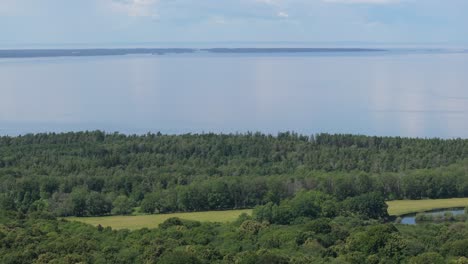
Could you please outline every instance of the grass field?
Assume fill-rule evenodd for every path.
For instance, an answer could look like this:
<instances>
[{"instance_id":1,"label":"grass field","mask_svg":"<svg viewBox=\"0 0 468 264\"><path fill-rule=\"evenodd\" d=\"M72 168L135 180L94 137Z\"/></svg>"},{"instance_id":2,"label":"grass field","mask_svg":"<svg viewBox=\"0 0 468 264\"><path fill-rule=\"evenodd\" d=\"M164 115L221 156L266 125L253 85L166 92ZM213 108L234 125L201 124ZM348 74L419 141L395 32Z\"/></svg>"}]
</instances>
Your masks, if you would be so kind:
<instances>
[{"instance_id":1,"label":"grass field","mask_svg":"<svg viewBox=\"0 0 468 264\"><path fill-rule=\"evenodd\" d=\"M251 214L253 210L247 209L243 210L217 211L202 212L182 213L148 215L128 216L116 216L94 217L71 217L63 218L72 221L77 221L97 226L99 224L104 227L110 226L114 229L128 229L133 230L143 228L153 228L158 227L159 224L172 217L178 217L182 219L199 221L204 222L229 222L234 221L243 213Z\"/></svg>"},{"instance_id":2,"label":"grass field","mask_svg":"<svg viewBox=\"0 0 468 264\"><path fill-rule=\"evenodd\" d=\"M105 227L110 226L114 229L128 229L133 230L143 228L153 228L158 227L159 224L171 217L178 217L182 219L199 221L204 222L230 222L236 220L238 216L244 213L251 214L253 210L249 209L243 210L217 211L185 213L162 214L150 215L124 216L87 217L68 217L64 219L72 221L77 221L97 226L99 224ZM468 207L468 198L454 198L452 199L420 200L399 200L387 202L388 206L388 211L390 215L401 215L437 209L460 207Z\"/></svg>"},{"instance_id":3,"label":"grass field","mask_svg":"<svg viewBox=\"0 0 468 264\"><path fill-rule=\"evenodd\" d=\"M424 200L401 200L391 201L387 202L388 206L388 213L391 215L402 215L412 213L422 212L431 210L440 209L460 207L468 207L468 198L454 198L452 199L446 199Z\"/></svg>"}]
</instances>

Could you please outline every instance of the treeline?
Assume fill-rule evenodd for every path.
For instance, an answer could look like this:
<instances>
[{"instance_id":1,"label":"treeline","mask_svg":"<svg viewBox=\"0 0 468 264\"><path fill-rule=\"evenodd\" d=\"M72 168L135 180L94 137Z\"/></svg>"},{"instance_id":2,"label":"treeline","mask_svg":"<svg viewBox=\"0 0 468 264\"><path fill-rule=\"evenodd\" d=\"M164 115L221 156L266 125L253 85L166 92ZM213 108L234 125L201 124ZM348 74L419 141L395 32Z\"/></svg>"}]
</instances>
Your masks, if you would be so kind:
<instances>
[{"instance_id":1,"label":"treeline","mask_svg":"<svg viewBox=\"0 0 468 264\"><path fill-rule=\"evenodd\" d=\"M301 191L291 198L282 201L278 206L270 203L264 206L256 207L252 217L245 214L241 215L234 224L224 224L202 223L171 218L159 225L158 231L145 229L140 232L116 232L100 226L94 229L77 224L69 224L64 221L58 222L44 207L25 215L8 211L0 211L0 263L168 263L172 264L209 263L296 263L324 262L338 256L338 251L324 250L349 236L346 229L334 227L329 223L334 219L352 219L363 224L365 220L377 225L388 217L387 206L380 194L372 193L348 199L342 202L337 201L333 196L314 191ZM295 252L277 252L283 243ZM278 224L287 225L285 232L278 233ZM318 239L315 247L308 248L312 239ZM268 233L262 241L257 238Z\"/></svg>"},{"instance_id":2,"label":"treeline","mask_svg":"<svg viewBox=\"0 0 468 264\"><path fill-rule=\"evenodd\" d=\"M413 169L434 168L451 164L468 157L468 140L456 139L447 140L437 139L421 139L390 137L373 137L354 135L338 135L322 134L306 136L288 132L275 136L258 133L236 134L195 134L175 135L149 134L140 136L117 134L109 134L99 131L57 134L34 134L16 137L0 137L0 168L22 169L21 174L33 173L65 176L69 174L90 170L129 169L139 171L150 168L153 173L170 173L177 177L201 175L212 176L263 175L279 174L294 172L299 166L311 170L336 171L394 172Z\"/></svg>"},{"instance_id":3,"label":"treeline","mask_svg":"<svg viewBox=\"0 0 468 264\"><path fill-rule=\"evenodd\" d=\"M279 205L269 203L263 206L258 206L254 208L253 215L254 219L260 222L265 222L284 225L297 223L297 221L306 221L310 219L325 218L333 218L339 216L357 215L362 217L374 219L385 219L389 216L387 210L387 205L381 195L377 193L368 193L353 197L348 198L341 202L337 201L333 196L327 195L320 192L310 191L309 192L301 191L291 198L281 201Z\"/></svg>"},{"instance_id":4,"label":"treeline","mask_svg":"<svg viewBox=\"0 0 468 264\"><path fill-rule=\"evenodd\" d=\"M142 213L161 213L191 211L219 210L248 208L269 203L279 205L282 200L290 198L302 190L316 190L332 196L339 201L371 192L379 192L386 200L401 199L411 199L468 197L468 173L466 169L468 162L461 162L449 166L433 169L414 170L405 172L376 174L361 172L329 172L299 171L290 175L222 177L212 177L200 178L186 184L161 186L151 179L143 176L107 177L85 176L44 176L15 178L10 176L2 178L0 198L0 208L25 212L46 208L58 216L93 216L113 214L131 214L136 206Z\"/></svg>"},{"instance_id":5,"label":"treeline","mask_svg":"<svg viewBox=\"0 0 468 264\"><path fill-rule=\"evenodd\" d=\"M281 133L276 136L258 134L244 134L222 135L211 134L191 135L173 135L149 134L141 136L129 136L95 131L63 134L42 134L13 137L0 137L0 206L5 209L23 212L35 211L46 208L58 216L85 216L132 213L134 207L138 207L141 212L154 213L248 208L269 203L279 205L281 200L293 197L300 190L316 190L332 196L340 201L371 192L378 192L386 199L406 199L468 197L468 175L465 162L467 145L467 140L416 139L322 134L309 137L292 133Z\"/></svg>"}]
</instances>

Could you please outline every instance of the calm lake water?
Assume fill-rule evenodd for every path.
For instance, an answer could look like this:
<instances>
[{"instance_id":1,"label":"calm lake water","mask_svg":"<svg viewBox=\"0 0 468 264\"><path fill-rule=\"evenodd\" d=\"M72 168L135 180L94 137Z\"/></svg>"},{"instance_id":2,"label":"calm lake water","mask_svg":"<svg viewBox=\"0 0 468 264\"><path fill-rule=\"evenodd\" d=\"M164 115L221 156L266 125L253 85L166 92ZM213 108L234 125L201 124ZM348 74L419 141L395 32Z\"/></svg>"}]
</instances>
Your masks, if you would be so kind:
<instances>
[{"instance_id":1,"label":"calm lake water","mask_svg":"<svg viewBox=\"0 0 468 264\"><path fill-rule=\"evenodd\" d=\"M424 214L435 216L442 216L446 213L451 213L453 216L462 215L466 212L465 211L464 209L457 208L459 209L454 209L438 210L427 212ZM403 216L400 223L403 224L410 225L414 225L417 223L416 220L416 214L411 214L409 215Z\"/></svg>"},{"instance_id":2,"label":"calm lake water","mask_svg":"<svg viewBox=\"0 0 468 264\"><path fill-rule=\"evenodd\" d=\"M229 54L141 55L92 57L0 59L0 134L12 135L33 132L84 130L100 129L112 132L139 133L160 131L166 133L205 132L234 132L257 131L269 133L291 130L306 134L322 132L421 137L468 137L468 53L380 52L376 53L268 54Z\"/></svg>"}]
</instances>

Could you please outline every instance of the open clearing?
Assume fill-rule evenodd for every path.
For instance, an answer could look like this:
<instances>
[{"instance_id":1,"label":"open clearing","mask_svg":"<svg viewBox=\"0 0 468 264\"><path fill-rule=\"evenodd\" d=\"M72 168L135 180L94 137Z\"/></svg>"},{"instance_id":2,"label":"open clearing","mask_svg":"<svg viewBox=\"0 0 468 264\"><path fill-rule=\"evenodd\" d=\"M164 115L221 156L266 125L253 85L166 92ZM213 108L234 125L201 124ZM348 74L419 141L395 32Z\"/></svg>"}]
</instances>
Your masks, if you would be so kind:
<instances>
[{"instance_id":1,"label":"open clearing","mask_svg":"<svg viewBox=\"0 0 468 264\"><path fill-rule=\"evenodd\" d=\"M97 226L99 224L104 227L110 226L114 229L128 229L133 230L143 228L153 228L158 227L159 224L172 217L177 217L182 219L199 221L204 222L230 222L234 221L243 213L251 214L253 210L249 209L243 210L215 211L203 212L181 213L148 215L126 216L115 216L93 217L71 217L63 218L72 221L77 221Z\"/></svg>"},{"instance_id":2,"label":"open clearing","mask_svg":"<svg viewBox=\"0 0 468 264\"><path fill-rule=\"evenodd\" d=\"M401 200L391 201L387 202L388 206L388 213L391 215L402 215L412 213L422 212L431 210L440 209L460 207L468 207L468 198L454 198L452 199L445 199L423 200Z\"/></svg>"},{"instance_id":3,"label":"open clearing","mask_svg":"<svg viewBox=\"0 0 468 264\"><path fill-rule=\"evenodd\" d=\"M189 220L194 220L204 222L231 222L236 220L238 216L243 213L252 214L252 209L245 209L243 210L215 211L184 213L162 214L148 215L126 216L83 217L68 217L64 219L72 221L77 221L97 226L99 224L105 227L109 226L115 229L128 229L133 230L143 228L154 228L169 218L174 217ZM388 211L390 215L401 215L438 209L461 207L468 207L468 198L454 198L452 199L418 200L397 200L387 202L388 206Z\"/></svg>"}]
</instances>

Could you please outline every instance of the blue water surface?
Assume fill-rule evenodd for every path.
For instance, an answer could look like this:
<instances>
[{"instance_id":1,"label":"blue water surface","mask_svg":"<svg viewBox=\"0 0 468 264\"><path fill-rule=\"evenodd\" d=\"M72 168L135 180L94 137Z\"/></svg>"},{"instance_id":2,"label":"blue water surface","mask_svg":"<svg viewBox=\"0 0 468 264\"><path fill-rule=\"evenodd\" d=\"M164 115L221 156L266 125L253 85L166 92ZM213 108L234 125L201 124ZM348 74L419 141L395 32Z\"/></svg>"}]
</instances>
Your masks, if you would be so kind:
<instances>
[{"instance_id":1,"label":"blue water surface","mask_svg":"<svg viewBox=\"0 0 468 264\"><path fill-rule=\"evenodd\" d=\"M399 50L374 53L256 54L212 54L201 52L190 54L140 55L89 57L0 59L0 134L14 135L35 132L55 132L99 129L111 132L141 133L160 131L164 133L236 132L257 131L268 133L291 130L305 134L314 134L319 132L418 137L468 138L468 54L460 51L440 52L409 50Z\"/></svg>"}]
</instances>

